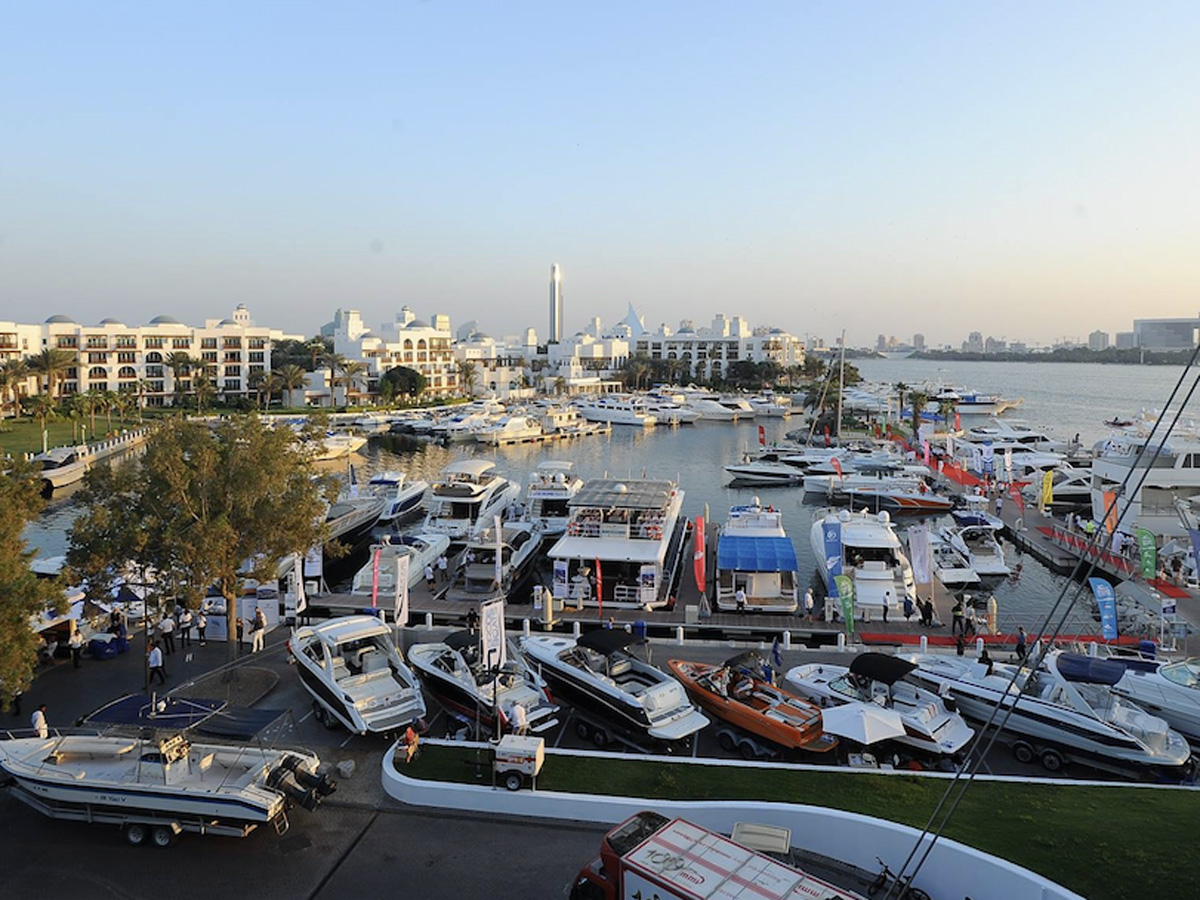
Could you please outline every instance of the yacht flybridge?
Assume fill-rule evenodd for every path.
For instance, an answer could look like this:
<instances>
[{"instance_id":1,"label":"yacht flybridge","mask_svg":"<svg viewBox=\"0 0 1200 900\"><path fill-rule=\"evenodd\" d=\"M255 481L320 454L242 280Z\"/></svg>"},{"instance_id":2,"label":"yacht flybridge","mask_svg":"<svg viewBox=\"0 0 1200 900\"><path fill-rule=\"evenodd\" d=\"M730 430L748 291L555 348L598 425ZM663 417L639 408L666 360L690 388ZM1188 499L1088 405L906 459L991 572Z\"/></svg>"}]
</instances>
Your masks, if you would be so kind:
<instances>
[{"instance_id":1,"label":"yacht flybridge","mask_svg":"<svg viewBox=\"0 0 1200 900\"><path fill-rule=\"evenodd\" d=\"M825 562L820 568L829 596L838 596L835 578L840 574L849 577L852 583L855 615L869 614L873 617L883 614L885 609L888 615L900 615L906 597L915 604L917 597L911 566L893 529L887 511L874 514L864 511L853 513L843 510L819 518L813 523L810 534L812 548L818 559Z\"/></svg>"},{"instance_id":2,"label":"yacht flybridge","mask_svg":"<svg viewBox=\"0 0 1200 900\"><path fill-rule=\"evenodd\" d=\"M756 611L794 613L798 606L797 594L798 564L795 549L782 524L782 512L770 507L763 507L756 496L752 504L733 507L717 542L716 605L722 611Z\"/></svg>"},{"instance_id":3,"label":"yacht flybridge","mask_svg":"<svg viewBox=\"0 0 1200 900\"><path fill-rule=\"evenodd\" d=\"M440 533L460 542L468 538L479 528L492 524L493 516L504 512L507 507L517 499L519 486L498 474L492 462L476 459L465 459L447 465L439 479L434 483L427 501L429 511L422 531Z\"/></svg>"},{"instance_id":4,"label":"yacht flybridge","mask_svg":"<svg viewBox=\"0 0 1200 900\"><path fill-rule=\"evenodd\" d=\"M567 461L547 461L540 464L530 475L526 493L528 518L540 531L543 537L559 536L565 531L570 517L569 503L583 486L584 482L574 473L574 463Z\"/></svg>"}]
</instances>

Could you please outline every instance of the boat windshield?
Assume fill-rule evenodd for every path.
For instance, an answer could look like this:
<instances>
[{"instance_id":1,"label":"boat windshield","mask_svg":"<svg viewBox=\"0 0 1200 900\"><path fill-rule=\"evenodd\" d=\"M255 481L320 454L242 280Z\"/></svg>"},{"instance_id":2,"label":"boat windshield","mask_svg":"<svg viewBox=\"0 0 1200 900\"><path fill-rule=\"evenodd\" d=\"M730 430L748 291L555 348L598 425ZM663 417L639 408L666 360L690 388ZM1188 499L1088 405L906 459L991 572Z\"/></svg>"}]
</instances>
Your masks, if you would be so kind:
<instances>
[{"instance_id":1,"label":"boat windshield","mask_svg":"<svg viewBox=\"0 0 1200 900\"><path fill-rule=\"evenodd\" d=\"M1200 658L1192 658L1178 662L1165 665L1159 670L1162 677L1175 684L1192 689L1200 689Z\"/></svg>"}]
</instances>

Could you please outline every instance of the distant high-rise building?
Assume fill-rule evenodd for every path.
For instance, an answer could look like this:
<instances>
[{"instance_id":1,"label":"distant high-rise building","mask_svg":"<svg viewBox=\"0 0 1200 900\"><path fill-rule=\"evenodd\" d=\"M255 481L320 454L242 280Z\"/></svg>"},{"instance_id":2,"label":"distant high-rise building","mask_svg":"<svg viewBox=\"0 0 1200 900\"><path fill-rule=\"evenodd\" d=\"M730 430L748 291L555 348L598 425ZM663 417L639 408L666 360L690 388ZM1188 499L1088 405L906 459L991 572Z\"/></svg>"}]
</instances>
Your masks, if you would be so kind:
<instances>
[{"instance_id":1,"label":"distant high-rise building","mask_svg":"<svg viewBox=\"0 0 1200 900\"><path fill-rule=\"evenodd\" d=\"M982 353L984 349L984 344L982 334L976 331L970 333L967 341L963 345L963 350L967 352Z\"/></svg>"},{"instance_id":2,"label":"distant high-rise building","mask_svg":"<svg viewBox=\"0 0 1200 900\"><path fill-rule=\"evenodd\" d=\"M1138 345L1137 336L1136 332L1128 331L1130 332L1117 332L1115 335L1115 345L1117 350L1123 350L1136 349Z\"/></svg>"},{"instance_id":3,"label":"distant high-rise building","mask_svg":"<svg viewBox=\"0 0 1200 900\"><path fill-rule=\"evenodd\" d=\"M926 348L925 336L920 333L916 333L913 337L912 343L915 351L924 351Z\"/></svg>"},{"instance_id":4,"label":"distant high-rise building","mask_svg":"<svg viewBox=\"0 0 1200 900\"><path fill-rule=\"evenodd\" d=\"M1108 333L1100 330L1096 330L1089 335L1088 343L1089 349L1094 352L1098 352L1108 349L1110 342Z\"/></svg>"},{"instance_id":5,"label":"distant high-rise building","mask_svg":"<svg viewBox=\"0 0 1200 900\"><path fill-rule=\"evenodd\" d=\"M887 348L887 337L883 334L878 334L876 344L876 349L879 351L885 351Z\"/></svg>"},{"instance_id":6,"label":"distant high-rise building","mask_svg":"<svg viewBox=\"0 0 1200 900\"><path fill-rule=\"evenodd\" d=\"M548 341L557 343L562 341L563 317L563 305L560 267L554 263L551 268L551 274L549 303L549 330Z\"/></svg>"},{"instance_id":7,"label":"distant high-rise building","mask_svg":"<svg viewBox=\"0 0 1200 900\"><path fill-rule=\"evenodd\" d=\"M1148 349L1167 351L1189 349L1195 346L1196 338L1196 330L1200 325L1200 319L1179 318L1169 319L1146 319L1134 320L1134 332L1137 337L1137 346Z\"/></svg>"}]
</instances>

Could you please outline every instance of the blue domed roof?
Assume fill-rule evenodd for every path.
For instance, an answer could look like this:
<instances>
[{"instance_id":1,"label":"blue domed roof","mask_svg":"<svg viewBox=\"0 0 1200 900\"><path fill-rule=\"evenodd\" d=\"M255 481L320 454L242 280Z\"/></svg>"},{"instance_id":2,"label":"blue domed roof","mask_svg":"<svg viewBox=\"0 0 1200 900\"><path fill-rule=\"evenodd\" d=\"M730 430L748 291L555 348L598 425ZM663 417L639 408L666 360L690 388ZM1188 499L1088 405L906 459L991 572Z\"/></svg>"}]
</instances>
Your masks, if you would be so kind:
<instances>
[{"instance_id":1,"label":"blue domed roof","mask_svg":"<svg viewBox=\"0 0 1200 900\"><path fill-rule=\"evenodd\" d=\"M681 327L678 332L680 334L694 334L695 332L693 328L687 327Z\"/></svg>"},{"instance_id":2,"label":"blue domed roof","mask_svg":"<svg viewBox=\"0 0 1200 900\"><path fill-rule=\"evenodd\" d=\"M61 323L72 324L77 324L73 319L68 316L60 314L49 316L45 321L46 324L57 324Z\"/></svg>"},{"instance_id":3,"label":"blue domed roof","mask_svg":"<svg viewBox=\"0 0 1200 900\"><path fill-rule=\"evenodd\" d=\"M99 321L98 325L124 325L121 321L115 318L107 317Z\"/></svg>"},{"instance_id":4,"label":"blue domed roof","mask_svg":"<svg viewBox=\"0 0 1200 900\"><path fill-rule=\"evenodd\" d=\"M175 325L182 324L181 322L173 317L166 315L159 315L150 320L149 325Z\"/></svg>"},{"instance_id":5,"label":"blue domed roof","mask_svg":"<svg viewBox=\"0 0 1200 900\"><path fill-rule=\"evenodd\" d=\"M235 327L238 323L231 318L226 318L221 320L218 324L221 326L234 325Z\"/></svg>"},{"instance_id":6,"label":"blue domed roof","mask_svg":"<svg viewBox=\"0 0 1200 900\"><path fill-rule=\"evenodd\" d=\"M419 319L415 319L406 326L407 329L429 328L430 327L428 323Z\"/></svg>"},{"instance_id":7,"label":"blue domed roof","mask_svg":"<svg viewBox=\"0 0 1200 900\"><path fill-rule=\"evenodd\" d=\"M769 333L772 334L785 334L784 330L780 328L772 328Z\"/></svg>"}]
</instances>

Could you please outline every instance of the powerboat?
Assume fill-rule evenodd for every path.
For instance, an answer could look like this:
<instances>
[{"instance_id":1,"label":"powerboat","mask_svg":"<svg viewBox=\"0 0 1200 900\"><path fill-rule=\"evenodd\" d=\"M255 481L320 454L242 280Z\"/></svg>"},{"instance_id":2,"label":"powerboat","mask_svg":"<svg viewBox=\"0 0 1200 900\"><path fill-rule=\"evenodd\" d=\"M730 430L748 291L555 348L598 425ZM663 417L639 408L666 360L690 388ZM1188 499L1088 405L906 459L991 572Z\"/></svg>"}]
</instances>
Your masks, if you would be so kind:
<instances>
[{"instance_id":1,"label":"powerboat","mask_svg":"<svg viewBox=\"0 0 1200 900\"><path fill-rule=\"evenodd\" d=\"M980 578L963 554L938 534L931 531L929 535L933 572L942 584L950 588L974 585L980 583Z\"/></svg>"},{"instance_id":2,"label":"powerboat","mask_svg":"<svg viewBox=\"0 0 1200 900\"><path fill-rule=\"evenodd\" d=\"M770 507L763 508L756 496L752 504L733 507L718 539L716 575L716 606L723 611L753 611L794 613L798 606L797 596L798 564L795 549L782 524L782 512ZM744 602L739 605L737 595L739 590L743 592Z\"/></svg>"},{"instance_id":3,"label":"powerboat","mask_svg":"<svg viewBox=\"0 0 1200 900\"><path fill-rule=\"evenodd\" d=\"M938 756L955 756L964 752L975 735L975 731L935 693L904 679L917 666L913 662L890 655L868 652L856 656L849 667L823 664L808 664L791 668L785 677L790 686L803 696L823 707L856 704L862 706L881 706L899 713L906 733L895 738L896 742L923 753Z\"/></svg>"},{"instance_id":4,"label":"powerboat","mask_svg":"<svg viewBox=\"0 0 1200 900\"><path fill-rule=\"evenodd\" d=\"M812 547L817 558L825 562L820 568L829 596L838 596L835 576L844 575L852 580L855 614L878 614L901 615L906 596L915 606L917 596L911 565L892 526L888 513L853 512L843 510L818 517L812 526L810 534Z\"/></svg>"},{"instance_id":5,"label":"powerboat","mask_svg":"<svg viewBox=\"0 0 1200 900\"><path fill-rule=\"evenodd\" d=\"M330 539L352 547L364 541L378 521L388 502L381 496L360 491L357 484L352 483L342 489L336 501L331 504L326 514L326 524Z\"/></svg>"},{"instance_id":6,"label":"powerboat","mask_svg":"<svg viewBox=\"0 0 1200 900\"><path fill-rule=\"evenodd\" d=\"M790 397L782 397L775 395L761 395L749 399L749 403L757 417L776 418L787 418L794 412Z\"/></svg>"},{"instance_id":7,"label":"powerboat","mask_svg":"<svg viewBox=\"0 0 1200 900\"><path fill-rule=\"evenodd\" d=\"M465 459L447 465L432 488L427 501L428 511L423 531L445 534L453 540L464 540L480 528L490 524L495 515L504 513L508 506L516 501L519 491L517 484L500 476L495 470L495 464L487 460Z\"/></svg>"},{"instance_id":8,"label":"powerboat","mask_svg":"<svg viewBox=\"0 0 1200 900\"><path fill-rule=\"evenodd\" d=\"M417 533L403 535L397 538L385 534L380 543L372 545L367 563L357 571L354 577L350 594L361 597L393 597L396 589L397 560L401 557L407 557L409 561L407 582L410 589L422 580L425 567L435 565L438 558L449 553L450 541L444 534Z\"/></svg>"},{"instance_id":9,"label":"powerboat","mask_svg":"<svg viewBox=\"0 0 1200 900\"><path fill-rule=\"evenodd\" d=\"M521 414L513 414L504 416L492 423L481 427L474 432L475 442L496 446L524 441L540 437L544 434L541 422L532 416Z\"/></svg>"},{"instance_id":10,"label":"powerboat","mask_svg":"<svg viewBox=\"0 0 1200 900\"><path fill-rule=\"evenodd\" d=\"M538 529L543 538L560 535L565 532L570 515L569 504L585 483L574 473L574 463L567 461L544 461L530 475L526 491L527 517Z\"/></svg>"},{"instance_id":11,"label":"powerboat","mask_svg":"<svg viewBox=\"0 0 1200 900\"><path fill-rule=\"evenodd\" d=\"M394 643L391 626L373 616L359 615L329 619L318 625L295 628L288 640L288 649L294 660L302 684L313 698L313 709L316 719L330 729L342 726L357 734L389 734L400 731L424 718L426 710L419 684Z\"/></svg>"},{"instance_id":12,"label":"powerboat","mask_svg":"<svg viewBox=\"0 0 1200 900\"><path fill-rule=\"evenodd\" d=\"M834 749L838 743L837 738L822 731L820 709L802 698L781 689L750 673L761 670L761 658L753 652L737 656L719 665L674 659L668 661L669 670L682 684L694 701L707 713L784 749L823 753ZM731 736L725 736L723 744L725 750L734 750L735 742Z\"/></svg>"},{"instance_id":13,"label":"powerboat","mask_svg":"<svg viewBox=\"0 0 1200 900\"><path fill-rule=\"evenodd\" d=\"M305 442L305 449L312 454L313 461L321 462L344 458L358 452L369 440L365 436L330 430L321 438Z\"/></svg>"},{"instance_id":14,"label":"powerboat","mask_svg":"<svg viewBox=\"0 0 1200 900\"><path fill-rule=\"evenodd\" d=\"M1054 510L1074 510L1090 506L1092 494L1092 472L1087 469L1079 469L1067 464L1053 470L1051 478L1051 500L1047 507ZM1022 490L1027 504L1040 506L1043 495L1043 478L1035 478Z\"/></svg>"},{"instance_id":15,"label":"powerboat","mask_svg":"<svg viewBox=\"0 0 1200 900\"><path fill-rule=\"evenodd\" d=\"M444 706L458 716L477 721L493 731L508 724L513 704L520 704L524 709L529 730L536 734L544 733L558 724L557 714L560 709L553 701L544 681L527 663L511 643L504 664L496 671L490 671L479 653L480 635L458 630L441 641L415 643L408 648L408 660L427 690Z\"/></svg>"},{"instance_id":16,"label":"powerboat","mask_svg":"<svg viewBox=\"0 0 1200 900\"><path fill-rule=\"evenodd\" d=\"M366 494L384 499L384 505L378 519L378 523L390 523L417 511L429 487L428 482L422 480L408 481L405 473L386 471L372 476L366 487Z\"/></svg>"},{"instance_id":17,"label":"powerboat","mask_svg":"<svg viewBox=\"0 0 1200 900\"><path fill-rule=\"evenodd\" d=\"M1005 527L1002 519L989 511L990 507L989 498L981 494L972 493L963 495L962 500L963 506L951 510L950 514L957 524L961 526L982 526L998 532Z\"/></svg>"},{"instance_id":18,"label":"powerboat","mask_svg":"<svg viewBox=\"0 0 1200 900\"><path fill-rule=\"evenodd\" d=\"M1162 426L1155 432L1153 415L1144 412L1134 425L1115 432L1097 446L1092 466L1091 518L1102 523L1110 506L1116 510L1112 515L1122 524L1122 530L1132 534L1140 527L1167 538L1187 538L1187 526L1181 519L1175 501L1189 502L1193 498L1200 498L1200 432L1193 426L1178 425L1165 435Z\"/></svg>"},{"instance_id":19,"label":"powerboat","mask_svg":"<svg viewBox=\"0 0 1200 900\"><path fill-rule=\"evenodd\" d=\"M498 536L494 524L479 531L467 544L459 566L444 596L445 600L481 602L498 597L507 597L515 593L532 573L537 551L541 542L535 528L529 522L511 521L502 524ZM496 558L499 551L499 566Z\"/></svg>"},{"instance_id":20,"label":"powerboat","mask_svg":"<svg viewBox=\"0 0 1200 900\"><path fill-rule=\"evenodd\" d=\"M1200 747L1200 658L1194 657L1177 661L1167 661L1124 656L1111 657L1111 661L1125 665L1125 673L1112 687L1113 692L1166 721L1173 728L1178 731L1195 747Z\"/></svg>"},{"instance_id":21,"label":"powerboat","mask_svg":"<svg viewBox=\"0 0 1200 900\"><path fill-rule=\"evenodd\" d=\"M994 717L997 724L1010 709L1003 729L1016 739L1012 750L1022 763L1039 758L1046 769L1057 772L1068 759L1100 769L1151 777L1181 778L1190 773L1191 750L1186 739L1163 721L1117 695L1111 688L1126 674L1123 664L1060 651L1050 651L1038 669L993 662L990 675L987 666L967 658L946 655L912 654L901 657L917 665L909 677L930 691L949 692L965 717L985 724L999 705L1003 709Z\"/></svg>"},{"instance_id":22,"label":"powerboat","mask_svg":"<svg viewBox=\"0 0 1200 900\"><path fill-rule=\"evenodd\" d=\"M32 460L43 486L53 490L81 480L85 475L91 460L87 445L55 448L34 456Z\"/></svg>"},{"instance_id":23,"label":"powerboat","mask_svg":"<svg viewBox=\"0 0 1200 900\"><path fill-rule=\"evenodd\" d=\"M581 736L590 738L598 746L606 746L612 737L619 736L640 744L674 744L691 736L709 724L708 718L691 704L681 683L630 652L632 645L645 642L624 631L612 629L594 629L576 638L556 635L536 635L521 639L520 648L527 661L544 677L555 696L569 703L580 713Z\"/></svg>"},{"instance_id":24,"label":"powerboat","mask_svg":"<svg viewBox=\"0 0 1200 900\"><path fill-rule=\"evenodd\" d=\"M802 469L779 460L779 454L771 453L750 454L746 452L739 463L727 465L723 469L732 476L734 481L751 484L778 485L789 485L798 483L804 478Z\"/></svg>"},{"instance_id":25,"label":"powerboat","mask_svg":"<svg viewBox=\"0 0 1200 900\"><path fill-rule=\"evenodd\" d=\"M163 847L173 842L179 825L189 830L243 835L260 825L273 824L279 832L287 829L287 810L294 802L312 811L336 786L328 777L318 775L319 757L307 751L197 740L196 727L222 717L223 702L170 698L160 700L137 695L121 698L92 715L103 717L129 708L128 724L89 732L0 740L0 772L13 782L17 798L52 817L124 823L129 843L140 843L150 836ZM152 829L146 823L162 823Z\"/></svg>"},{"instance_id":26,"label":"powerboat","mask_svg":"<svg viewBox=\"0 0 1200 900\"><path fill-rule=\"evenodd\" d=\"M593 606L653 610L669 603L667 558L669 547L679 548L685 524L679 517L685 493L671 481L642 479L590 479L568 503L571 514L565 533L547 552L551 560L565 562L566 585L560 585L559 594L566 593L565 602Z\"/></svg>"},{"instance_id":27,"label":"powerboat","mask_svg":"<svg viewBox=\"0 0 1200 900\"><path fill-rule=\"evenodd\" d=\"M994 576L1007 577L1012 572L1005 560L1003 549L996 537L996 531L988 527L977 525L944 526L940 533L941 538L966 558L972 570L981 577Z\"/></svg>"},{"instance_id":28,"label":"powerboat","mask_svg":"<svg viewBox=\"0 0 1200 900\"><path fill-rule=\"evenodd\" d=\"M595 398L576 401L575 405L582 416L590 421L619 425L628 425L638 427L653 427L658 421L641 399L614 395L605 395Z\"/></svg>"},{"instance_id":29,"label":"powerboat","mask_svg":"<svg viewBox=\"0 0 1200 900\"><path fill-rule=\"evenodd\" d=\"M966 430L964 438L974 441L982 441L989 440L1016 445L1022 445L1037 451L1059 453L1065 453L1070 449L1067 442L1056 438L1047 432L1033 427L1023 422L995 418L989 420L984 424L975 425Z\"/></svg>"}]
</instances>

